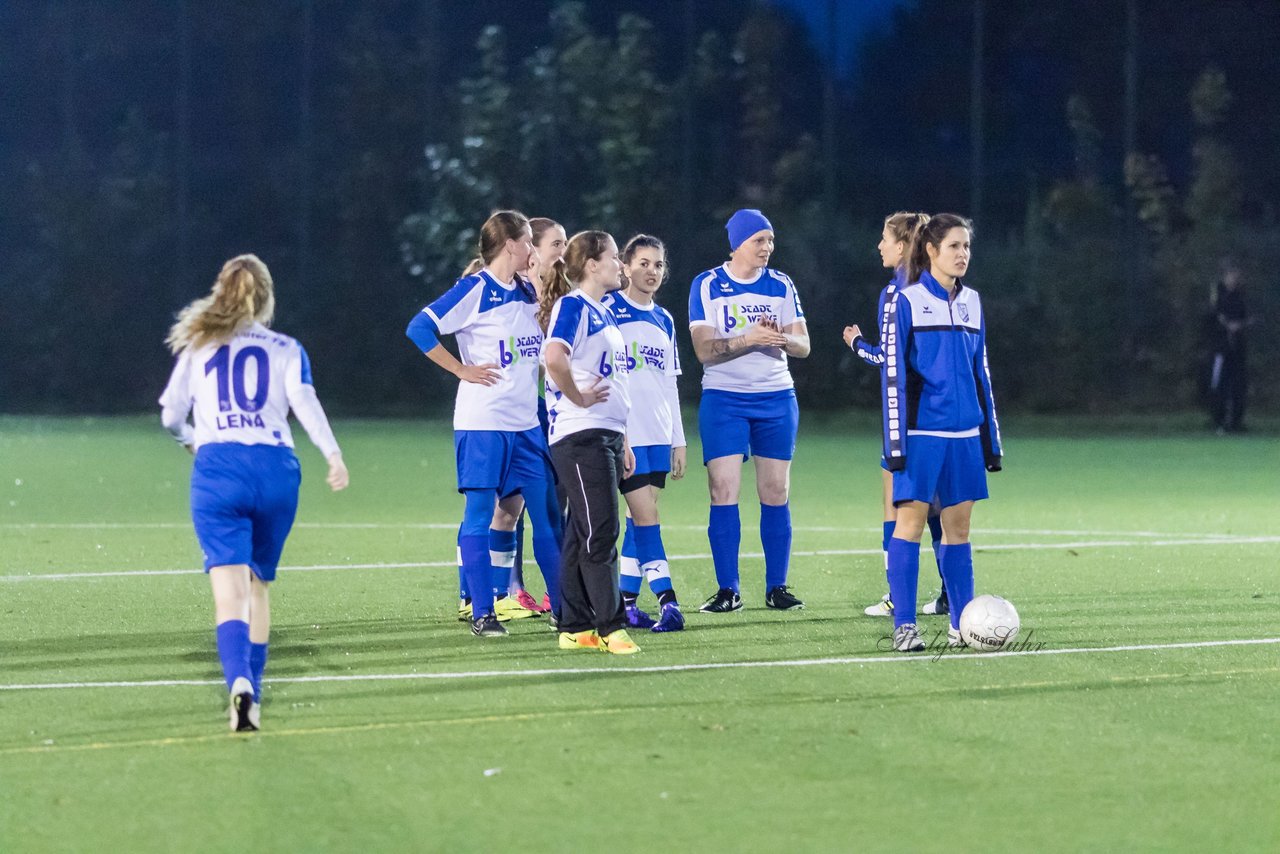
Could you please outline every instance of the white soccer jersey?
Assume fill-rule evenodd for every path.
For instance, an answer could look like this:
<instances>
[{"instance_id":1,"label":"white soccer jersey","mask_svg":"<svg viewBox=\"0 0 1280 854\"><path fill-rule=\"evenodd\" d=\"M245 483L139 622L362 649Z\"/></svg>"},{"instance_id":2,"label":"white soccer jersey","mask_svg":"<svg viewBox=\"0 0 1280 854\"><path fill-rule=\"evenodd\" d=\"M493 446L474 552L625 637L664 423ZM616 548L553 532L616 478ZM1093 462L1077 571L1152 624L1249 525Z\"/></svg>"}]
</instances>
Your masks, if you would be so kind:
<instances>
[{"instance_id":1,"label":"white soccer jersey","mask_svg":"<svg viewBox=\"0 0 1280 854\"><path fill-rule=\"evenodd\" d=\"M213 442L295 447L287 418L291 407L316 446L328 457L339 450L313 389L310 363L305 351L296 340L257 323L225 343L214 343L182 351L160 400L163 423L178 440L199 447ZM186 419L194 409L194 432Z\"/></svg>"},{"instance_id":2,"label":"white soccer jersey","mask_svg":"<svg viewBox=\"0 0 1280 854\"><path fill-rule=\"evenodd\" d=\"M690 293L689 314L690 327L708 326L714 329L717 340L742 336L750 325L761 319L773 319L783 331L791 324L805 319L793 282L784 274L765 267L753 281L741 281L731 276L723 265L695 277ZM703 389L750 393L785 390L794 387L785 352L777 350L773 352L752 352L724 363L704 366Z\"/></svg>"},{"instance_id":3,"label":"white soccer jersey","mask_svg":"<svg viewBox=\"0 0 1280 854\"><path fill-rule=\"evenodd\" d=\"M685 440L680 416L676 378L681 372L673 318L668 311L654 303L644 306L638 305L619 291L606 296L603 304L612 312L622 334L627 354L628 379L631 408L627 424L628 440L633 447L655 445L684 446Z\"/></svg>"},{"instance_id":4,"label":"white soccer jersey","mask_svg":"<svg viewBox=\"0 0 1280 854\"><path fill-rule=\"evenodd\" d=\"M543 335L536 320L537 300L532 287L522 281L509 284L498 281L485 269L476 274L460 279L452 288L425 308L440 333L456 335L461 361L466 365L499 364L499 380L492 386L460 381L456 398L454 417L454 430L523 431L539 426L537 414L539 356Z\"/></svg>"},{"instance_id":5,"label":"white soccer jersey","mask_svg":"<svg viewBox=\"0 0 1280 854\"><path fill-rule=\"evenodd\" d=\"M612 313L603 305L577 289L557 300L551 315L543 358L545 362L546 345L556 340L569 348L573 379L580 390L602 379L599 387L608 387L609 399L585 409L576 405L561 393L548 375L547 384L550 425L548 439L553 444L567 435L589 429L606 429L625 434L630 404L626 349L622 334Z\"/></svg>"}]
</instances>

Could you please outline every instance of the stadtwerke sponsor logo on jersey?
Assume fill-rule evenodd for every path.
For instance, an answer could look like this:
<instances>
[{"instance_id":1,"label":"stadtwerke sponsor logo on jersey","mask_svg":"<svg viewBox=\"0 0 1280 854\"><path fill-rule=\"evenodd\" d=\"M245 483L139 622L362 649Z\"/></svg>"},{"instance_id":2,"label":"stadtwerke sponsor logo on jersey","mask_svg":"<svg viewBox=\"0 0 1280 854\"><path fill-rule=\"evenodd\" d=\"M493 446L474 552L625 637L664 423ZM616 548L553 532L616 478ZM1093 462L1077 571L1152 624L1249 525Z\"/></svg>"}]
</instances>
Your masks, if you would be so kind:
<instances>
[{"instance_id":1,"label":"stadtwerke sponsor logo on jersey","mask_svg":"<svg viewBox=\"0 0 1280 854\"><path fill-rule=\"evenodd\" d=\"M631 372L643 370L647 368L665 371L666 365L666 352L665 348L644 344L637 341L631 343L630 352L626 360L627 370Z\"/></svg>"},{"instance_id":2,"label":"stadtwerke sponsor logo on jersey","mask_svg":"<svg viewBox=\"0 0 1280 854\"><path fill-rule=\"evenodd\" d=\"M769 320L776 323L780 320L769 304L745 304L736 302L722 306L724 329L728 331L763 320Z\"/></svg>"},{"instance_id":3,"label":"stadtwerke sponsor logo on jersey","mask_svg":"<svg viewBox=\"0 0 1280 854\"><path fill-rule=\"evenodd\" d=\"M506 367L516 364L523 358L538 359L542 342L542 335L518 336L510 336L505 340L499 342L500 365Z\"/></svg>"}]
</instances>

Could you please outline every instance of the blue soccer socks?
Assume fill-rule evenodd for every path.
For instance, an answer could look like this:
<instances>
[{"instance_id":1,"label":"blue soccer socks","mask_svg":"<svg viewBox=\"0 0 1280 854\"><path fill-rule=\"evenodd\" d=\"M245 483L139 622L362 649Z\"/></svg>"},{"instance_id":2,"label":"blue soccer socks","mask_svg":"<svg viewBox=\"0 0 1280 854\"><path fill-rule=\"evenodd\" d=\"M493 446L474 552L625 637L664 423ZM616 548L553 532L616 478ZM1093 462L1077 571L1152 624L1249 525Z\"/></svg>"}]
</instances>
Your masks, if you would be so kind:
<instances>
[{"instance_id":1,"label":"blue soccer socks","mask_svg":"<svg viewBox=\"0 0 1280 854\"><path fill-rule=\"evenodd\" d=\"M789 503L780 506L761 504L760 534L765 560L765 588L768 592L787 582L792 539L792 527Z\"/></svg>"},{"instance_id":2,"label":"blue soccer socks","mask_svg":"<svg viewBox=\"0 0 1280 854\"><path fill-rule=\"evenodd\" d=\"M894 605L893 617L895 628L900 625L916 623L916 600L918 585L920 543L894 538L890 539L888 551L888 577L891 601Z\"/></svg>"},{"instance_id":3,"label":"blue soccer socks","mask_svg":"<svg viewBox=\"0 0 1280 854\"><path fill-rule=\"evenodd\" d=\"M523 570L525 521L527 514L522 512L517 522L515 533L515 552L513 565L510 575L509 590L518 590L524 588Z\"/></svg>"},{"instance_id":4,"label":"blue soccer socks","mask_svg":"<svg viewBox=\"0 0 1280 854\"><path fill-rule=\"evenodd\" d=\"M738 505L711 505L709 518L708 535L719 588L739 592L739 574L738 561L741 538L741 525ZM760 535L765 558L766 591L787 583L792 537L792 528L789 504L777 506L761 504Z\"/></svg>"},{"instance_id":5,"label":"blue soccer socks","mask_svg":"<svg viewBox=\"0 0 1280 854\"><path fill-rule=\"evenodd\" d=\"M262 680L268 656L268 643L250 643L249 661L254 691L254 702L261 702L261 690Z\"/></svg>"},{"instance_id":6,"label":"blue soccer socks","mask_svg":"<svg viewBox=\"0 0 1280 854\"><path fill-rule=\"evenodd\" d=\"M625 602L633 603L637 600L643 581L647 580L650 588L661 604L675 600L675 596L668 563L662 538L660 525L642 526L635 524L634 519L627 517L620 560L620 589Z\"/></svg>"},{"instance_id":7,"label":"blue soccer socks","mask_svg":"<svg viewBox=\"0 0 1280 854\"><path fill-rule=\"evenodd\" d=\"M940 516L930 515L927 518L927 523L931 538L931 542L934 553L936 564L940 578L943 578L941 558L941 554L940 550L942 546L943 532Z\"/></svg>"},{"instance_id":8,"label":"blue soccer socks","mask_svg":"<svg viewBox=\"0 0 1280 854\"><path fill-rule=\"evenodd\" d=\"M960 616L967 604L974 598L974 581L972 551L971 543L960 544L942 545L939 552L939 560L950 605L950 620L952 628L958 629Z\"/></svg>"},{"instance_id":9,"label":"blue soccer socks","mask_svg":"<svg viewBox=\"0 0 1280 854\"><path fill-rule=\"evenodd\" d=\"M512 572L515 560L517 536L515 531L506 531L489 528L489 545L491 572L491 585L495 600L507 596L510 589Z\"/></svg>"},{"instance_id":10,"label":"blue soccer socks","mask_svg":"<svg viewBox=\"0 0 1280 854\"><path fill-rule=\"evenodd\" d=\"M884 554L884 562L886 573L886 583L888 579L888 558L889 544L896 527L896 521L887 521L883 523L882 550Z\"/></svg>"},{"instance_id":11,"label":"blue soccer socks","mask_svg":"<svg viewBox=\"0 0 1280 854\"><path fill-rule=\"evenodd\" d=\"M252 682L250 658L249 626L247 622L242 620L229 620L217 625L216 630L217 649L227 686L229 691L237 678L244 678Z\"/></svg>"},{"instance_id":12,"label":"blue soccer socks","mask_svg":"<svg viewBox=\"0 0 1280 854\"><path fill-rule=\"evenodd\" d=\"M469 593L472 600L472 618L477 619L493 612L493 572L490 553L490 524L494 511L497 493L493 490L471 489L464 491L465 507L458 538L459 560L463 569L464 581L463 588Z\"/></svg>"},{"instance_id":13,"label":"blue soccer socks","mask_svg":"<svg viewBox=\"0 0 1280 854\"><path fill-rule=\"evenodd\" d=\"M634 603L640 592L643 579L640 560L638 556L637 535L637 528L632 518L627 516L619 564L619 583L620 591L625 601Z\"/></svg>"},{"instance_id":14,"label":"blue soccer socks","mask_svg":"<svg viewBox=\"0 0 1280 854\"><path fill-rule=\"evenodd\" d=\"M488 533L476 535L464 535L459 538L459 547L466 580L466 587L471 594L473 620L493 612L492 571L490 559L489 538Z\"/></svg>"},{"instance_id":15,"label":"blue soccer socks","mask_svg":"<svg viewBox=\"0 0 1280 854\"><path fill-rule=\"evenodd\" d=\"M457 542L456 555L456 559L459 583L459 598L465 600L470 601L470 594L464 569L462 559L462 555L460 546L462 533L462 529L460 528Z\"/></svg>"},{"instance_id":16,"label":"blue soccer socks","mask_svg":"<svg viewBox=\"0 0 1280 854\"><path fill-rule=\"evenodd\" d=\"M738 504L730 505L714 505L710 507L708 535L718 587L739 592L739 582L738 559L741 537L741 527Z\"/></svg>"},{"instance_id":17,"label":"blue soccer socks","mask_svg":"<svg viewBox=\"0 0 1280 854\"><path fill-rule=\"evenodd\" d=\"M554 614L558 614L560 605L560 578L561 546L563 531L558 501L554 484L548 482L541 484L533 484L523 490L528 517L533 528L533 547L535 560L543 576L545 588Z\"/></svg>"},{"instance_id":18,"label":"blue soccer socks","mask_svg":"<svg viewBox=\"0 0 1280 854\"><path fill-rule=\"evenodd\" d=\"M668 563L662 538L660 524L650 526L635 526L636 557L640 568L652 591L661 603L674 600L673 586Z\"/></svg>"}]
</instances>

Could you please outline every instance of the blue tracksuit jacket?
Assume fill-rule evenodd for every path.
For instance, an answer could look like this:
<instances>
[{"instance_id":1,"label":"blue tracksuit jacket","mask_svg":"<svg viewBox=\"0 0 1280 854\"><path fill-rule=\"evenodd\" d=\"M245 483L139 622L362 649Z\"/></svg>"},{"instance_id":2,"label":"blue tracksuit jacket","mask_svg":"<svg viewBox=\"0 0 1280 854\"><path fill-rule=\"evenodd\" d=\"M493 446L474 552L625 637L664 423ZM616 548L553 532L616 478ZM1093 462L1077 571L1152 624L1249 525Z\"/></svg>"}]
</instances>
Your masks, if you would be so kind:
<instances>
[{"instance_id":1,"label":"blue tracksuit jacket","mask_svg":"<svg viewBox=\"0 0 1280 854\"><path fill-rule=\"evenodd\" d=\"M905 468L907 437L910 433L959 438L980 435L987 469L1000 470L1002 450L986 352L985 321L979 294L959 281L952 296L925 270L920 281L899 289L888 305L881 345L884 357L882 382L884 455L891 472Z\"/></svg>"},{"instance_id":2,"label":"blue tracksuit jacket","mask_svg":"<svg viewBox=\"0 0 1280 854\"><path fill-rule=\"evenodd\" d=\"M899 267L887 286L881 291L878 302L877 313L879 320L879 344L872 344L861 336L856 337L851 347L855 354L869 365L884 368L884 354L882 345L888 334L887 326L889 317L888 308L894 296L903 284L904 271Z\"/></svg>"}]
</instances>

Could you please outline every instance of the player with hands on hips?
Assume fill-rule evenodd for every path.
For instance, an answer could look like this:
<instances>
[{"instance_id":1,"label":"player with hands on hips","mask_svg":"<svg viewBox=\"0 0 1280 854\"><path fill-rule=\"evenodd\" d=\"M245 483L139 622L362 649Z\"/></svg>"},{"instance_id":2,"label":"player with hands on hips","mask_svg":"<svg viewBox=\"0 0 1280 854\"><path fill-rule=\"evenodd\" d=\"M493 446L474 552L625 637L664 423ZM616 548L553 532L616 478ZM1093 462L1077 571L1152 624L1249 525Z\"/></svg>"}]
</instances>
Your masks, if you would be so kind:
<instances>
[{"instance_id":1,"label":"player with hands on hips","mask_svg":"<svg viewBox=\"0 0 1280 854\"><path fill-rule=\"evenodd\" d=\"M537 414L538 358L543 336L536 320L537 300L533 287L516 274L527 269L534 249L528 218L516 211L497 211L480 229L479 256L453 287L423 309L409 324L406 334L431 361L460 378L453 417L458 490L464 497L464 513L458 536L459 558L471 598L470 629L481 638L507 635L500 618L533 615L506 596L515 552L515 524L525 506L534 528L534 553L554 608L558 603L559 527L550 457ZM455 335L461 359L453 356L438 339L439 335Z\"/></svg>"},{"instance_id":2,"label":"player with hands on hips","mask_svg":"<svg viewBox=\"0 0 1280 854\"><path fill-rule=\"evenodd\" d=\"M640 651L626 630L626 618L618 583L618 489L635 470L635 459L625 437L631 407L627 351L615 317L602 302L606 294L622 287L622 265L614 238L603 231L585 231L570 238L565 257L565 272L575 289L555 302L541 358L546 366L550 424L549 438L554 465L569 502L568 524L562 548L559 645L562 649L601 650L618 655Z\"/></svg>"}]
</instances>

